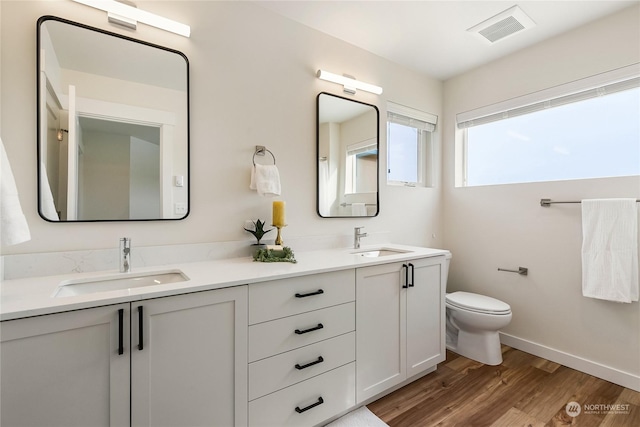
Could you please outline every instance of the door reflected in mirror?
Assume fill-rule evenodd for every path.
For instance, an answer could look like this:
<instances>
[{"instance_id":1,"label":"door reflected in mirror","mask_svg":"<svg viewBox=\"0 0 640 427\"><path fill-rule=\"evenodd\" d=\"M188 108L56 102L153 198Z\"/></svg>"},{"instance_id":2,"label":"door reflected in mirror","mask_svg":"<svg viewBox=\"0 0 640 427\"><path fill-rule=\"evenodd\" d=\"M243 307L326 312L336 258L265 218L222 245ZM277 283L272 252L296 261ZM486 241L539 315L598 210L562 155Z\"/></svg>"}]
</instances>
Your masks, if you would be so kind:
<instances>
[{"instance_id":1,"label":"door reflected in mirror","mask_svg":"<svg viewBox=\"0 0 640 427\"><path fill-rule=\"evenodd\" d=\"M189 87L187 58L180 52L55 17L45 16L38 20L38 132L39 214L48 221L105 221L181 219L187 216L189 207Z\"/></svg>"},{"instance_id":2,"label":"door reflected in mirror","mask_svg":"<svg viewBox=\"0 0 640 427\"><path fill-rule=\"evenodd\" d=\"M322 217L372 217L377 215L379 211L379 111L376 106L326 93L320 93L317 98L317 154L318 158L317 195L317 212Z\"/></svg>"}]
</instances>

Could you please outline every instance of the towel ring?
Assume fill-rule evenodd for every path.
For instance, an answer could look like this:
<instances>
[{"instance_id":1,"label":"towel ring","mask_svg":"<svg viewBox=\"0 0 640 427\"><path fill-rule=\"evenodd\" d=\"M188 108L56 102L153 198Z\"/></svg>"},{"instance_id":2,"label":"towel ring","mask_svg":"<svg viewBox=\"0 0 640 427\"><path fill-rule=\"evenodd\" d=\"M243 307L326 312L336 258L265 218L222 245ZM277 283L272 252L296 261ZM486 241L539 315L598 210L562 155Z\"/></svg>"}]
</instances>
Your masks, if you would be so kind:
<instances>
[{"instance_id":1,"label":"towel ring","mask_svg":"<svg viewBox=\"0 0 640 427\"><path fill-rule=\"evenodd\" d=\"M265 152L267 152L271 155L273 159L274 165L276 164L276 160L274 154L269 150L262 146L256 146L256 150L253 156L253 163L254 167L256 165L255 161L255 157L256 155L263 156L265 155Z\"/></svg>"}]
</instances>

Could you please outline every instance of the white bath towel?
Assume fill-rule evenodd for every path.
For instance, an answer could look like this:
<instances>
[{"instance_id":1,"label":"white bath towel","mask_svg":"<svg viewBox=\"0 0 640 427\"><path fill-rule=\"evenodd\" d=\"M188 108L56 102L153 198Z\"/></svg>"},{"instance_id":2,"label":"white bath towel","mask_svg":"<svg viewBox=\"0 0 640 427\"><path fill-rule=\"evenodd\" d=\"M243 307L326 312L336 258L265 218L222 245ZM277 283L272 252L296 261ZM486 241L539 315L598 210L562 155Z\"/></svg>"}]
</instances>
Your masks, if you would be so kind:
<instances>
[{"instance_id":1,"label":"white bath towel","mask_svg":"<svg viewBox=\"0 0 640 427\"><path fill-rule=\"evenodd\" d=\"M25 217L22 210L14 177L12 171L2 140L0 139L0 227L0 231L2 244L7 245L13 245L25 242L31 239L29 228Z\"/></svg>"},{"instance_id":2,"label":"white bath towel","mask_svg":"<svg viewBox=\"0 0 640 427\"><path fill-rule=\"evenodd\" d=\"M52 221L58 221L59 217L55 207L55 205L45 165L41 160L40 165L40 212L43 217Z\"/></svg>"},{"instance_id":3,"label":"white bath towel","mask_svg":"<svg viewBox=\"0 0 640 427\"><path fill-rule=\"evenodd\" d=\"M252 168L251 175L251 180L250 189L255 190L262 196L273 196L281 194L281 186L279 172L275 165L263 165L257 164Z\"/></svg>"},{"instance_id":4,"label":"white bath towel","mask_svg":"<svg viewBox=\"0 0 640 427\"><path fill-rule=\"evenodd\" d=\"M633 301L638 301L639 292L638 263L638 212L636 199L591 199L582 201L582 223L583 233L582 256L582 288L584 296L612 301L629 303Z\"/></svg>"},{"instance_id":5,"label":"white bath towel","mask_svg":"<svg viewBox=\"0 0 640 427\"><path fill-rule=\"evenodd\" d=\"M365 203L352 203L351 210L352 212L352 216L366 216L367 212Z\"/></svg>"}]
</instances>

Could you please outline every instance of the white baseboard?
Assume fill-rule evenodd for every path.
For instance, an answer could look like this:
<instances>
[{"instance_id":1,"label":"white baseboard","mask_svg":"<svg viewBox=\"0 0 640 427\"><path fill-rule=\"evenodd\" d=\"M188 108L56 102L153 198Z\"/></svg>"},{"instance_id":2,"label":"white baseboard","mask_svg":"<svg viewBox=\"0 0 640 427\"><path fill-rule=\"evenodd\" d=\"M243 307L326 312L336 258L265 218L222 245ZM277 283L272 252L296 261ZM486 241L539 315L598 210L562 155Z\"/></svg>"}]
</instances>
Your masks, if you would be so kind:
<instances>
[{"instance_id":1,"label":"white baseboard","mask_svg":"<svg viewBox=\"0 0 640 427\"><path fill-rule=\"evenodd\" d=\"M558 350L530 341L500 332L501 343L506 345L566 366L624 387L640 392L640 376L636 375L607 366Z\"/></svg>"}]
</instances>

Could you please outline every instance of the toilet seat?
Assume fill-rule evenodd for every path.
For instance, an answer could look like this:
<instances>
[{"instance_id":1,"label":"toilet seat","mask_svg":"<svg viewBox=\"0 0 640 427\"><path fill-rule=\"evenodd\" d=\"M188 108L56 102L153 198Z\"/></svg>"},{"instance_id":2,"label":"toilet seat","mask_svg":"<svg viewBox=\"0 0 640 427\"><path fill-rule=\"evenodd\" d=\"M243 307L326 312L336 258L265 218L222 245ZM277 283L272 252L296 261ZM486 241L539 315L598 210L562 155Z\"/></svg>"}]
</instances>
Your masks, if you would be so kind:
<instances>
[{"instance_id":1,"label":"toilet seat","mask_svg":"<svg viewBox=\"0 0 640 427\"><path fill-rule=\"evenodd\" d=\"M507 303L491 297L462 291L458 291L446 295L446 303L453 307L469 311L486 314L499 315L506 315L511 313L511 308Z\"/></svg>"}]
</instances>

